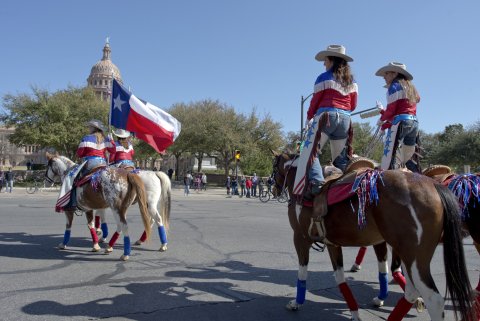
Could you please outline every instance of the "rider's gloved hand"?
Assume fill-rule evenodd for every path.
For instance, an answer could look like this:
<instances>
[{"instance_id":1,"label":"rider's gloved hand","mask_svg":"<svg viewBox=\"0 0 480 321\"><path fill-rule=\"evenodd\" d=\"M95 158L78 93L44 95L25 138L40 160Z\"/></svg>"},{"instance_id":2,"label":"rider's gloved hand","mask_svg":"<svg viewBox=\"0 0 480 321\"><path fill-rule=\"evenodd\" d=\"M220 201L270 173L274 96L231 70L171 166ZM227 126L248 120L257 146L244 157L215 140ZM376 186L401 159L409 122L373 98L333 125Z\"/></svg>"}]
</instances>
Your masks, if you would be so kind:
<instances>
[{"instance_id":1,"label":"rider's gloved hand","mask_svg":"<svg viewBox=\"0 0 480 321\"><path fill-rule=\"evenodd\" d=\"M385 122L380 119L379 118L376 124L378 127L381 127L384 123Z\"/></svg>"},{"instance_id":2,"label":"rider's gloved hand","mask_svg":"<svg viewBox=\"0 0 480 321\"><path fill-rule=\"evenodd\" d=\"M385 109L381 102L380 101L376 101L376 105L377 109L381 110L379 111L384 111Z\"/></svg>"}]
</instances>

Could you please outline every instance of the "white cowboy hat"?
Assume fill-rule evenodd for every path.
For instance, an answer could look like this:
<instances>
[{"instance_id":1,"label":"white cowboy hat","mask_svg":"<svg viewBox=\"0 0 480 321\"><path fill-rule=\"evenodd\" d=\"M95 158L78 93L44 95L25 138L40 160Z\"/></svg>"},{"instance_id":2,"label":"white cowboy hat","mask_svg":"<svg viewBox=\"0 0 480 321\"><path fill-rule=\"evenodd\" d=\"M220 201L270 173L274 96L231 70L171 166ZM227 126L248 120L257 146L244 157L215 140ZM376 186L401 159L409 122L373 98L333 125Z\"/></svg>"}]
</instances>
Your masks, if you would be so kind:
<instances>
[{"instance_id":1,"label":"white cowboy hat","mask_svg":"<svg viewBox=\"0 0 480 321\"><path fill-rule=\"evenodd\" d=\"M405 76L407 80L412 80L413 76L406 70L406 65L398 62L390 62L389 64L380 68L375 74L377 76L383 77L384 76L386 72L396 72Z\"/></svg>"},{"instance_id":2,"label":"white cowboy hat","mask_svg":"<svg viewBox=\"0 0 480 321\"><path fill-rule=\"evenodd\" d=\"M99 129L104 132L105 132L105 128L102 122L98 120L92 119L94 120L90 120L87 124L88 126L93 127Z\"/></svg>"},{"instance_id":3,"label":"white cowboy hat","mask_svg":"<svg viewBox=\"0 0 480 321\"><path fill-rule=\"evenodd\" d=\"M348 62L352 62L353 58L345 54L346 50L344 46L340 45L329 45L326 50L318 52L315 57L316 60L320 61L324 61L326 57L331 56L338 57L342 58Z\"/></svg>"},{"instance_id":4,"label":"white cowboy hat","mask_svg":"<svg viewBox=\"0 0 480 321\"><path fill-rule=\"evenodd\" d=\"M130 132L126 130L122 129L114 129L113 132L114 135L120 138L126 138L130 136Z\"/></svg>"}]
</instances>

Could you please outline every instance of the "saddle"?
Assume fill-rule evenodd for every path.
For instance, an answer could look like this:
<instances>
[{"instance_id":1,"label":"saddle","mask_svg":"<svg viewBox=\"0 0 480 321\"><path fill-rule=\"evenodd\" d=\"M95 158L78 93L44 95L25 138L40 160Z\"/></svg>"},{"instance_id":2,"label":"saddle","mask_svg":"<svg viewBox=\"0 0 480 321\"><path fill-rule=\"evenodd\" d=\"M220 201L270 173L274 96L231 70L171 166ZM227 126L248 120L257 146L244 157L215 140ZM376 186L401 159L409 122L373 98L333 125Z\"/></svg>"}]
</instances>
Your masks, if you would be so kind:
<instances>
[{"instance_id":1,"label":"saddle","mask_svg":"<svg viewBox=\"0 0 480 321\"><path fill-rule=\"evenodd\" d=\"M443 165L432 165L423 171L423 175L427 176L433 179L437 182L442 184L443 185L448 185L448 184L451 179L455 174L452 171L450 167Z\"/></svg>"},{"instance_id":2,"label":"saddle","mask_svg":"<svg viewBox=\"0 0 480 321\"><path fill-rule=\"evenodd\" d=\"M351 160L346 169L343 175L335 175L330 177L326 177L326 183L322 188L321 193L314 198L313 207L313 212L309 229L309 235L312 240L324 243L325 244L332 244L325 238L326 230L324 224L324 218L328 213L328 206L342 201L354 195L355 193L352 189L358 175L375 168L375 164L370 159L360 157ZM313 227L316 227L316 232L313 231Z\"/></svg>"},{"instance_id":3,"label":"saddle","mask_svg":"<svg viewBox=\"0 0 480 321\"><path fill-rule=\"evenodd\" d=\"M328 206L342 201L354 195L351 189L358 175L369 169L374 169L375 167L374 162L366 158L359 157L351 160L342 176L337 174L331 177L327 177L325 185L322 188L321 192L314 200L314 208L313 217L317 220L327 215L328 211Z\"/></svg>"}]
</instances>

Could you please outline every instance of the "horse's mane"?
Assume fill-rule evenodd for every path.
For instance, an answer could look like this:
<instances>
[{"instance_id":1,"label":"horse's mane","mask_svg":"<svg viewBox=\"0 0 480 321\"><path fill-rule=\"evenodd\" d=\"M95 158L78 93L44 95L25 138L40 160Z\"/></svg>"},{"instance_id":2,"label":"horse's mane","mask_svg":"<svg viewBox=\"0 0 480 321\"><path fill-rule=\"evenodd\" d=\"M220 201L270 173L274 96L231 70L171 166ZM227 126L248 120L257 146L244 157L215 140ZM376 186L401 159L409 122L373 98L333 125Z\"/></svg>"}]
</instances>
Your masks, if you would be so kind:
<instances>
[{"instance_id":1,"label":"horse's mane","mask_svg":"<svg viewBox=\"0 0 480 321\"><path fill-rule=\"evenodd\" d=\"M68 167L66 168L70 168L75 165L76 165L76 163L72 161L72 160L65 156L58 156L58 158Z\"/></svg>"}]
</instances>

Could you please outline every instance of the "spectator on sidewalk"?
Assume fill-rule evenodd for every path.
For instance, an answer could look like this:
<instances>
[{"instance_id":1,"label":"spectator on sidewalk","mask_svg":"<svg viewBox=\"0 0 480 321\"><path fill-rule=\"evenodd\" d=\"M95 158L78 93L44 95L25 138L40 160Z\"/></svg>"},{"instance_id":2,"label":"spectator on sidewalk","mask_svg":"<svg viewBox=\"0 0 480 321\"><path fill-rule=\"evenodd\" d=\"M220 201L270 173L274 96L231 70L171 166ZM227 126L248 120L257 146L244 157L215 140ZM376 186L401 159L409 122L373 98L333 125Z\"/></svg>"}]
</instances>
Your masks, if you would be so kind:
<instances>
[{"instance_id":1,"label":"spectator on sidewalk","mask_svg":"<svg viewBox=\"0 0 480 321\"><path fill-rule=\"evenodd\" d=\"M184 196L188 196L190 192L190 186L192 181L192 177L190 173L191 172L187 172L187 173L184 178Z\"/></svg>"},{"instance_id":2,"label":"spectator on sidewalk","mask_svg":"<svg viewBox=\"0 0 480 321\"><path fill-rule=\"evenodd\" d=\"M6 185L6 192L12 193L14 178L14 172L13 174L12 169L11 166L5 174L4 173Z\"/></svg>"},{"instance_id":3,"label":"spectator on sidewalk","mask_svg":"<svg viewBox=\"0 0 480 321\"><path fill-rule=\"evenodd\" d=\"M225 186L227 191L227 195L231 196L230 195L231 184L231 180L230 176L228 176L226 182L225 181Z\"/></svg>"},{"instance_id":4,"label":"spectator on sidewalk","mask_svg":"<svg viewBox=\"0 0 480 321\"><path fill-rule=\"evenodd\" d=\"M257 192L258 178L255 172L254 174L251 181L252 181L251 196L253 197L257 197Z\"/></svg>"},{"instance_id":5,"label":"spectator on sidewalk","mask_svg":"<svg viewBox=\"0 0 480 321\"><path fill-rule=\"evenodd\" d=\"M0 169L0 194L2 190L3 189L4 179L4 171Z\"/></svg>"},{"instance_id":6,"label":"spectator on sidewalk","mask_svg":"<svg viewBox=\"0 0 480 321\"><path fill-rule=\"evenodd\" d=\"M247 176L246 183L246 190L247 192L246 197L249 198L251 197L252 181L249 176L248 178Z\"/></svg>"},{"instance_id":7,"label":"spectator on sidewalk","mask_svg":"<svg viewBox=\"0 0 480 321\"><path fill-rule=\"evenodd\" d=\"M240 179L240 186L241 190L240 193L240 197L246 196L246 181L245 176L242 175Z\"/></svg>"},{"instance_id":8,"label":"spectator on sidewalk","mask_svg":"<svg viewBox=\"0 0 480 321\"><path fill-rule=\"evenodd\" d=\"M203 189L205 192L207 189L207 176L204 172L201 177L202 190Z\"/></svg>"}]
</instances>

